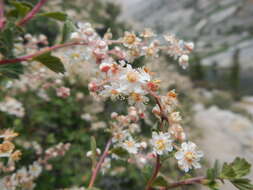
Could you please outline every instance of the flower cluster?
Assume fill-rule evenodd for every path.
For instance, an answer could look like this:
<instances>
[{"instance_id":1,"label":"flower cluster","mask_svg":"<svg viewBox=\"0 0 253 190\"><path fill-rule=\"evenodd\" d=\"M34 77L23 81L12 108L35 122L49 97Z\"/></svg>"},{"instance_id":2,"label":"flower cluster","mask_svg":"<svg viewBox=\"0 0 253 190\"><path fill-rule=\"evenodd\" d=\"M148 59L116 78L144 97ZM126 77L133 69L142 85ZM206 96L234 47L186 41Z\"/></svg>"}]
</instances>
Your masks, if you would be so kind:
<instances>
[{"instance_id":1,"label":"flower cluster","mask_svg":"<svg viewBox=\"0 0 253 190\"><path fill-rule=\"evenodd\" d=\"M64 85L64 80L68 77L70 84L75 84L81 77L85 81L89 81L88 88L93 97L100 101L109 98L113 100L127 100L129 107L126 115L121 115L115 112L111 114L111 120L109 130L105 122L95 121L94 117L87 113L82 115L81 118L91 123L91 130L104 129L111 133L111 139L114 149L120 148L125 150L129 154L128 162L141 166L147 164L148 160L162 156L167 156L174 155L178 162L179 167L186 172L193 168L200 168L199 160L204 155L199 151L194 143L186 141L186 135L181 124L182 118L180 114L177 110L178 104L177 94L174 89L170 91L165 95L159 95L161 83L164 82L156 77L147 65L140 67L136 67L132 62L139 57L144 56L153 59L159 57L159 52L163 51L176 59L183 68L187 67L189 58L188 55L193 49L193 43L179 40L173 35L165 35L162 41L149 29L146 29L139 35L133 32L125 32L123 37L116 40L112 40L112 35L109 30L102 38L98 35L93 27L88 23L78 23L76 31L70 35L71 43L78 45L67 50L55 52L56 54L64 63L66 69L66 73L58 75L54 73L34 62L24 64L30 65L30 70L21 76L21 80L7 85L6 88L10 88L14 94L16 90L23 91L32 90L36 92L38 96L47 101L51 100L47 93L47 89L54 89L57 97L66 98L71 95L70 89ZM6 177L0 182L9 188L24 187L28 189L33 189L35 185L33 181L38 177L44 168L49 170L53 167L47 161L55 157L64 155L69 148L69 144L60 144L53 148L46 150L44 157L39 159L27 168L22 168L12 175ZM156 103L151 111L160 121L159 127L153 130L151 139L139 137L137 134L141 131L140 119L146 119L147 104L154 99ZM21 103L12 98L7 97L5 101L1 103L1 110L20 117L24 115L24 110ZM47 46L47 39L40 36L38 40L29 35L24 37L28 42L24 47L30 48L36 50L40 47L38 45L41 41L43 46ZM111 156L104 157L100 166L102 173L107 172L111 167L111 163L112 159L120 159L117 153L112 151ZM98 147L94 156L92 151L88 151L86 155L92 158L102 156L101 151ZM28 146L36 147L36 151L41 157L42 153L41 147L32 144ZM80 93L75 97L77 101L83 99L84 94Z\"/></svg>"},{"instance_id":2,"label":"flower cluster","mask_svg":"<svg viewBox=\"0 0 253 190\"><path fill-rule=\"evenodd\" d=\"M15 161L17 161L19 160L21 156L21 152L19 150L15 150L15 146L12 141L18 134L13 131L9 129L5 129L7 130L2 130L0 133L0 138L3 139L1 143L0 144L0 158L8 158L7 165L4 164L4 162L0 162L0 171L6 172L11 171L15 169Z\"/></svg>"},{"instance_id":3,"label":"flower cluster","mask_svg":"<svg viewBox=\"0 0 253 190\"><path fill-rule=\"evenodd\" d=\"M68 144L59 143L59 144L53 147L48 149L44 152L44 156L39 157L39 158L30 165L27 167L23 167L19 169L14 173L6 176L0 180L0 185L1 189L6 190L14 190L19 188L21 189L25 189L30 190L34 189L36 185L34 182L41 174L43 171L43 169L50 170L52 169L52 166L48 161L56 157L60 156L64 156L66 152L70 147L70 144L66 143Z\"/></svg>"},{"instance_id":4,"label":"flower cluster","mask_svg":"<svg viewBox=\"0 0 253 190\"><path fill-rule=\"evenodd\" d=\"M3 112L5 112L11 115L13 115L17 117L23 117L25 113L22 103L15 99L11 97L7 97L3 100L5 101L0 102L0 110Z\"/></svg>"},{"instance_id":5,"label":"flower cluster","mask_svg":"<svg viewBox=\"0 0 253 190\"><path fill-rule=\"evenodd\" d=\"M78 39L88 44L89 51L92 52L92 58L95 58L95 63L99 66L95 69L96 75L96 79L89 83L89 88L90 92L103 98L120 99L127 99L129 104L138 117L138 110L145 111L146 105L151 97L155 99L157 103L152 111L160 120L162 128L157 132L153 132L150 142L154 154L159 155L165 155L177 147L177 143L186 141L186 136L180 123L182 119L181 115L176 109L178 105L177 95L174 90L170 91L164 96L155 95L159 90L159 86L162 81L153 77L154 73L150 71L147 67L135 68L129 63L139 56L157 57L160 50L165 51L174 58L179 60L179 64L185 69L188 64L188 55L193 49L194 45L190 42L186 42L179 40L173 35L164 35L165 42L162 44L158 39L152 39L156 36L151 30L146 30L138 36L133 32L125 32L124 36L117 41L110 40L108 32L103 39L96 35L90 24L79 24L78 30L71 35L73 41ZM121 147L126 150L131 154L138 154L139 150L144 142L141 143L136 140L130 129L138 129L137 124L132 122L137 122L128 116L124 116L113 113L111 117L117 121L111 124L112 140L116 147ZM179 167L186 171L191 168L189 164L195 164L199 161L199 157L193 156L192 161L187 164L181 164L181 160L178 161ZM164 120L168 122L169 127L167 132L164 132L163 124ZM117 45L111 50L107 47L111 44ZM115 60L111 55L115 55L119 60ZM122 47L119 46L122 43Z\"/></svg>"}]
</instances>

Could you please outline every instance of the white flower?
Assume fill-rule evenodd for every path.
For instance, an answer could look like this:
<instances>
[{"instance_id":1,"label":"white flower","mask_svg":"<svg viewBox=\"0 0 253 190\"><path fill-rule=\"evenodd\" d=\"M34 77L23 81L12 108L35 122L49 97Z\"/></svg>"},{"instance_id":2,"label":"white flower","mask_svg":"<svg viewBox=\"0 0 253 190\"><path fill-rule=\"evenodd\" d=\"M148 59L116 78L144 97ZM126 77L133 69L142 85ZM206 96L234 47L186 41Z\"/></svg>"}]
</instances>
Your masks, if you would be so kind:
<instances>
[{"instance_id":1,"label":"white flower","mask_svg":"<svg viewBox=\"0 0 253 190\"><path fill-rule=\"evenodd\" d=\"M188 55L183 55L179 58L179 62L180 66L184 67L183 68L183 69L187 68L189 59Z\"/></svg>"},{"instance_id":2,"label":"white flower","mask_svg":"<svg viewBox=\"0 0 253 190\"><path fill-rule=\"evenodd\" d=\"M176 151L175 157L178 161L178 164L180 168L186 172L187 172L194 167L195 168L201 168L201 166L199 163L201 157L203 157L203 152L198 150L197 151L197 147L194 143L190 142L187 142L189 143L184 142L183 144L182 142L181 148L177 153Z\"/></svg>"},{"instance_id":3,"label":"white flower","mask_svg":"<svg viewBox=\"0 0 253 190\"><path fill-rule=\"evenodd\" d=\"M87 152L86 155L87 157L91 157L93 153L92 152L91 150ZM99 155L101 154L101 150L98 148L96 148L96 154Z\"/></svg>"},{"instance_id":4,"label":"white flower","mask_svg":"<svg viewBox=\"0 0 253 190\"><path fill-rule=\"evenodd\" d=\"M169 133L165 133L159 132L159 135L157 132L153 132L152 135L151 144L153 147L154 154L155 153L159 155L166 154L164 153L171 152L173 150L172 141L172 139L170 139L170 135Z\"/></svg>"},{"instance_id":5,"label":"white flower","mask_svg":"<svg viewBox=\"0 0 253 190\"><path fill-rule=\"evenodd\" d=\"M179 112L172 112L170 115L170 119L171 121L176 123L181 121L182 119L182 118Z\"/></svg>"},{"instance_id":6,"label":"white flower","mask_svg":"<svg viewBox=\"0 0 253 190\"><path fill-rule=\"evenodd\" d=\"M130 135L122 144L121 146L125 149L130 153L135 154L137 154L138 150L138 148L141 146L139 145L141 144L137 143L136 142Z\"/></svg>"},{"instance_id":7,"label":"white flower","mask_svg":"<svg viewBox=\"0 0 253 190\"><path fill-rule=\"evenodd\" d=\"M136 46L140 43L141 39L136 36L132 31L132 33L128 32L125 32L123 39L123 43L126 47L131 48L135 47Z\"/></svg>"},{"instance_id":8,"label":"white flower","mask_svg":"<svg viewBox=\"0 0 253 190\"><path fill-rule=\"evenodd\" d=\"M11 97L6 97L3 102L0 102L0 111L6 112L6 113L17 116L18 117L23 117L25 113L25 111L22 103Z\"/></svg>"},{"instance_id":9,"label":"white flower","mask_svg":"<svg viewBox=\"0 0 253 190\"><path fill-rule=\"evenodd\" d=\"M140 126L138 124L134 123L133 123L129 125L129 131L132 133L140 132Z\"/></svg>"},{"instance_id":10,"label":"white flower","mask_svg":"<svg viewBox=\"0 0 253 190\"><path fill-rule=\"evenodd\" d=\"M37 178L41 173L42 171L42 167L38 162L34 162L33 164L29 166L29 173L33 178Z\"/></svg>"},{"instance_id":11,"label":"white flower","mask_svg":"<svg viewBox=\"0 0 253 190\"><path fill-rule=\"evenodd\" d=\"M129 137L129 133L125 130L118 130L114 132L113 133L112 141L113 143L117 142L121 142L127 138L128 135Z\"/></svg>"}]
</instances>

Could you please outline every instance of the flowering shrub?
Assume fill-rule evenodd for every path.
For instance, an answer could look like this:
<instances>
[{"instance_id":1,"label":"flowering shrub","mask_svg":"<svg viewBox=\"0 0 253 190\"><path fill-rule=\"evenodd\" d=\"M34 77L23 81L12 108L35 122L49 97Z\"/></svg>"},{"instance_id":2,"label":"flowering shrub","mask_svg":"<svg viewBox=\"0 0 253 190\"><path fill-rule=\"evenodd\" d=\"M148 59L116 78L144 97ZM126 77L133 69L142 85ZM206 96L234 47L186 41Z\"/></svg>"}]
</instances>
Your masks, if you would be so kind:
<instances>
[{"instance_id":1,"label":"flowering shrub","mask_svg":"<svg viewBox=\"0 0 253 190\"><path fill-rule=\"evenodd\" d=\"M42 101L41 105L54 101L53 97L57 97L56 105L61 101L71 103L70 95L75 94L75 101L80 101L89 95L83 92L72 90L73 84L82 86L84 91L89 91L90 95L88 100L92 114L85 113L81 114L80 118L90 123L90 130L96 133L106 132L108 137L102 152L97 145L100 137L96 135L90 138L91 146L86 155L91 162L91 175L87 181L85 187L74 187L69 189L95 189L95 182L100 173L104 174L109 173L116 175L127 168L117 167L113 170L113 163L125 162L134 166L144 173L146 166L153 164L155 168L151 172L144 188L148 190L155 189L171 189L182 186L196 184L201 184L213 189L218 189L219 183L228 180L237 188L243 190L251 190L253 186L245 176L250 172L250 164L242 158L237 158L231 163L225 163L220 169L217 162L214 167L207 170L206 175L192 177L190 171L201 168L201 160L204 155L199 149L196 144L190 141L182 126L183 120L179 108L178 96L174 89L166 91L161 88L166 81L160 80L159 74L152 71L147 64L138 67L134 64L135 60L141 57L145 57L156 60L162 53L167 54L177 61L183 69L187 68L190 54L194 47L193 43L177 39L174 35L169 34L160 39L150 29L146 29L140 34L133 32L126 31L122 37L115 39L109 29L101 38L90 23L80 23L74 24L66 14L58 12L37 13L47 0L40 0L33 8L23 2L13 1L4 12L4 5L2 0L0 9L1 49L0 71L3 76L17 76L12 73L19 67L23 67L23 72L16 81L4 81L3 88L9 92L4 94L5 98L0 103L0 111L23 119L29 113L19 100L17 95L33 92ZM63 156L71 145L61 143L44 151L40 145L32 142L18 142L23 147L34 147L37 158L31 165L15 170L15 161L20 160L21 152L17 150L11 140L18 135L10 130L4 130L0 136L4 139L0 147L0 156L8 158L7 165L3 161L0 168L3 175L0 184L2 189L34 189L35 181L40 175L43 169L51 170L53 166L48 161L59 156ZM22 29L31 19L36 19L36 17L46 17L64 22L63 37L61 43L51 46L46 36L42 35L34 36L25 33ZM167 161L172 162L177 162L178 168L182 173L190 172L190 176L177 182L171 182L161 170ZM108 102L114 102L118 103L110 115L105 118L105 122L100 121L95 117L104 111L99 108ZM143 129L143 121L152 123L150 129ZM157 121L156 125L149 121L154 115ZM54 115L62 111L63 115L65 110L55 110ZM144 136L143 130L148 131Z\"/></svg>"}]
</instances>

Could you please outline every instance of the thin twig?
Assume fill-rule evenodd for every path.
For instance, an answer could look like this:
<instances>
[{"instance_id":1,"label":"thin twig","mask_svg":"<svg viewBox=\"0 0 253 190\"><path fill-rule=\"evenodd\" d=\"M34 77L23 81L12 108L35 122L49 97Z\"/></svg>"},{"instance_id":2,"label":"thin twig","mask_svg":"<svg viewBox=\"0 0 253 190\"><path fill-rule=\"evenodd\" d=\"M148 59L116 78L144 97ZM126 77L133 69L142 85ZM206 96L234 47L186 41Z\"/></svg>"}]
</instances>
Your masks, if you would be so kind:
<instances>
[{"instance_id":1,"label":"thin twig","mask_svg":"<svg viewBox=\"0 0 253 190\"><path fill-rule=\"evenodd\" d=\"M23 61L28 61L35 57L48 52L58 49L71 46L80 45L87 45L86 43L76 42L70 42L68 43L55 45L55 46L48 47L36 52L32 54L19 57L14 59L10 59L0 60L0 65L8 64L13 63L15 63Z\"/></svg>"},{"instance_id":2,"label":"thin twig","mask_svg":"<svg viewBox=\"0 0 253 190\"><path fill-rule=\"evenodd\" d=\"M166 190L171 189L182 186L187 185L198 184L202 184L203 182L206 178L203 176L199 176L201 177L197 177L184 180L173 183L166 187L161 188L161 190Z\"/></svg>"},{"instance_id":3,"label":"thin twig","mask_svg":"<svg viewBox=\"0 0 253 190\"><path fill-rule=\"evenodd\" d=\"M40 0L28 14L16 24L19 26L23 26L24 25L36 15L44 4L48 1L46 0Z\"/></svg>"},{"instance_id":4,"label":"thin twig","mask_svg":"<svg viewBox=\"0 0 253 190\"><path fill-rule=\"evenodd\" d=\"M108 156L110 147L112 143L112 138L110 138L106 145L105 149L96 166L92 173L92 176L90 181L89 184L88 188L92 188L95 182L97 176L106 157Z\"/></svg>"},{"instance_id":5,"label":"thin twig","mask_svg":"<svg viewBox=\"0 0 253 190\"><path fill-rule=\"evenodd\" d=\"M146 186L145 190L150 190L152 189L152 185L158 174L161 167L160 157L158 154L156 158L156 163L154 171L152 176L149 180Z\"/></svg>"}]
</instances>

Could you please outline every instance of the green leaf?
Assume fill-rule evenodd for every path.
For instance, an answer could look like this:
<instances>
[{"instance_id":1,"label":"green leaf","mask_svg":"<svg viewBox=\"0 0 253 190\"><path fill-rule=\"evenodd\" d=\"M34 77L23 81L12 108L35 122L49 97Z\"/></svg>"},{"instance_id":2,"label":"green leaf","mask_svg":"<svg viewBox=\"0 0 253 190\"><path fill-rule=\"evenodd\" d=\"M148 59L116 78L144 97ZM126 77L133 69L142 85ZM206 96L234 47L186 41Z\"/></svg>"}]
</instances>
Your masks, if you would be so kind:
<instances>
[{"instance_id":1,"label":"green leaf","mask_svg":"<svg viewBox=\"0 0 253 190\"><path fill-rule=\"evenodd\" d=\"M96 137L92 136L90 142L92 154L92 163L94 168L96 161L97 150L96 152L96 149L97 147L95 138Z\"/></svg>"},{"instance_id":2,"label":"green leaf","mask_svg":"<svg viewBox=\"0 0 253 190\"><path fill-rule=\"evenodd\" d=\"M67 19L64 24L63 29L62 42L60 43L63 43L67 41L70 37L70 34L75 31L75 27L76 29L75 25L72 20L68 19Z\"/></svg>"},{"instance_id":3,"label":"green leaf","mask_svg":"<svg viewBox=\"0 0 253 190\"><path fill-rule=\"evenodd\" d=\"M240 179L236 179L231 181L231 182L234 186L240 190L251 190L253 189L253 185L251 184L249 179L241 178Z\"/></svg>"},{"instance_id":4,"label":"green leaf","mask_svg":"<svg viewBox=\"0 0 253 190\"><path fill-rule=\"evenodd\" d=\"M155 180L152 185L154 187L167 187L168 185L167 181L161 176L158 176Z\"/></svg>"},{"instance_id":5,"label":"green leaf","mask_svg":"<svg viewBox=\"0 0 253 190\"><path fill-rule=\"evenodd\" d=\"M234 160L233 165L233 167L236 172L237 176L238 178L239 176L239 178L244 176L248 174L250 171L251 166L245 159L239 158L238 157Z\"/></svg>"},{"instance_id":6,"label":"green leaf","mask_svg":"<svg viewBox=\"0 0 253 190\"><path fill-rule=\"evenodd\" d=\"M214 190L219 190L219 184L215 181L208 180L205 184L207 186L211 189Z\"/></svg>"},{"instance_id":7,"label":"green leaf","mask_svg":"<svg viewBox=\"0 0 253 190\"><path fill-rule=\"evenodd\" d=\"M120 157L125 157L129 155L128 151L124 149L121 147L118 147L114 148L110 151Z\"/></svg>"},{"instance_id":8,"label":"green leaf","mask_svg":"<svg viewBox=\"0 0 253 190\"><path fill-rule=\"evenodd\" d=\"M14 63L10 64L2 65L0 67L0 77L2 74L2 76L10 78L18 79L20 74L24 73L23 72L23 68L22 64L18 63Z\"/></svg>"},{"instance_id":9,"label":"green leaf","mask_svg":"<svg viewBox=\"0 0 253 190\"><path fill-rule=\"evenodd\" d=\"M250 172L251 165L244 159L240 158L237 157L232 163L228 164L229 163L224 163L221 174L221 177L225 179L237 179L242 177L246 175Z\"/></svg>"},{"instance_id":10,"label":"green leaf","mask_svg":"<svg viewBox=\"0 0 253 190\"><path fill-rule=\"evenodd\" d=\"M65 71L64 65L63 64L59 58L51 55L50 53L47 53L43 54L33 58L34 61L38 61L53 71L57 73L64 73Z\"/></svg>"},{"instance_id":11,"label":"green leaf","mask_svg":"<svg viewBox=\"0 0 253 190\"><path fill-rule=\"evenodd\" d=\"M13 19L10 19L10 20L6 25L3 31L0 31L0 51L5 57L3 58L13 58L14 39L16 38L16 37L20 32L20 27L17 27L13 21Z\"/></svg>"},{"instance_id":12,"label":"green leaf","mask_svg":"<svg viewBox=\"0 0 253 190\"><path fill-rule=\"evenodd\" d=\"M67 17L68 17L67 14L60 12L48 12L46 13L39 14L36 16L42 16L52 18L59 21L66 21Z\"/></svg>"},{"instance_id":13,"label":"green leaf","mask_svg":"<svg viewBox=\"0 0 253 190\"><path fill-rule=\"evenodd\" d=\"M221 178L226 179L232 179L236 178L236 174L232 166L231 165L231 164L224 163L221 174Z\"/></svg>"},{"instance_id":14,"label":"green leaf","mask_svg":"<svg viewBox=\"0 0 253 190\"><path fill-rule=\"evenodd\" d=\"M218 177L220 174L219 168L219 164L217 160L216 159L214 166L214 168L211 168L207 170L207 175L206 173L207 179L208 179L212 181L213 181L218 178Z\"/></svg>"},{"instance_id":15,"label":"green leaf","mask_svg":"<svg viewBox=\"0 0 253 190\"><path fill-rule=\"evenodd\" d=\"M13 1L9 2L16 8L14 9L13 9L9 12L6 14L9 16L13 16L19 18L24 17L32 8L32 6L28 3L24 2Z\"/></svg>"}]
</instances>

